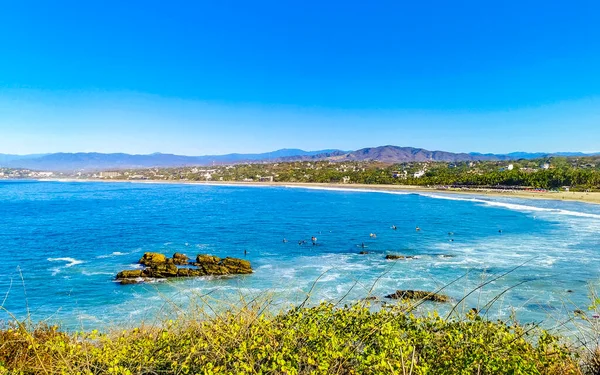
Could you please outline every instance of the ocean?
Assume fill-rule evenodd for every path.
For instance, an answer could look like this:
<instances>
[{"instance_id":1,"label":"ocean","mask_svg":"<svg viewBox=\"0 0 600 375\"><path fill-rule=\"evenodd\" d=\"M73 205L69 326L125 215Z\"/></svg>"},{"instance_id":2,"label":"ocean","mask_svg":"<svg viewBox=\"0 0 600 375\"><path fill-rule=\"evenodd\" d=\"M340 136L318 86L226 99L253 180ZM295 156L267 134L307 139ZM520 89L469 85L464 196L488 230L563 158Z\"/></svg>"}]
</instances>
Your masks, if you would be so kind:
<instances>
[{"instance_id":1,"label":"ocean","mask_svg":"<svg viewBox=\"0 0 600 375\"><path fill-rule=\"evenodd\" d=\"M458 308L461 313L475 306L492 319L516 318L523 323L535 322L551 328L571 318L575 309L588 310L591 290L599 286L600 266L600 206L574 202L428 193L365 191L289 187L80 182L0 181L0 320L26 319L56 323L70 329L99 329L110 326L129 326L155 320L194 303L226 306L259 297L272 299L271 308L284 309L305 300L310 290L309 304L325 301L342 304L360 300L370 295L382 297L399 289L437 290L447 285L443 292L456 301L473 291ZM244 276L198 278L123 286L113 280L118 271L137 268L140 256L149 251L169 255L179 251L193 258L198 253L249 259L255 272ZM435 309L447 314L449 305L428 303L421 307L423 312ZM385 254L399 254L415 258L395 261L385 260ZM479 289L480 284L507 273ZM316 245L310 244L313 236L317 237Z\"/></svg>"}]
</instances>

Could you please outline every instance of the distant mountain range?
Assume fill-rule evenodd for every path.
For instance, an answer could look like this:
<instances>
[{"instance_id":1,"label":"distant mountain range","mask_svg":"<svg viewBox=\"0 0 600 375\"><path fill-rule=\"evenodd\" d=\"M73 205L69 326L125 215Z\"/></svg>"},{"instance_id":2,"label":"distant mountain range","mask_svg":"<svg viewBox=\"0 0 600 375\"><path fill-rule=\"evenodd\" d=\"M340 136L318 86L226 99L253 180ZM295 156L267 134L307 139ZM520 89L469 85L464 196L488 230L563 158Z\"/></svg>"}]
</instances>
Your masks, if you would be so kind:
<instances>
[{"instance_id":1,"label":"distant mountain range","mask_svg":"<svg viewBox=\"0 0 600 375\"><path fill-rule=\"evenodd\" d=\"M267 153L251 154L237 154L194 156L187 156L158 153L146 155L136 155L121 153L106 154L100 153L60 153L25 155L0 154L0 167L24 168L36 170L61 171L89 171L115 169L159 167L198 166L230 164L250 162L273 162L323 160L340 161L379 161L389 163L435 161L456 162L460 161L533 159L554 156L585 156L600 155L600 153L590 154L575 152L547 153L538 153L516 152L504 154L458 153L439 151L430 151L422 148L402 147L388 145L379 147L365 148L354 151L330 150L308 151L297 149L283 149Z\"/></svg>"}]
</instances>

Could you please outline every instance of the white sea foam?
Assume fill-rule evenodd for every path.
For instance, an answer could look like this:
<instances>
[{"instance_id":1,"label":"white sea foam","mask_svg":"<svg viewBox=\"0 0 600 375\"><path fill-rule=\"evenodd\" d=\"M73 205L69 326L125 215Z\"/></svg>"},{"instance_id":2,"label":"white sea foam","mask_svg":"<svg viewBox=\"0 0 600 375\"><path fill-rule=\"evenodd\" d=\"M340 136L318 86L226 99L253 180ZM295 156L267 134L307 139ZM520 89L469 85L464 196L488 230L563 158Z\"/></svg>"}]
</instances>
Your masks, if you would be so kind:
<instances>
[{"instance_id":1,"label":"white sea foam","mask_svg":"<svg viewBox=\"0 0 600 375\"><path fill-rule=\"evenodd\" d=\"M321 283L322 282L326 282L333 281L337 279L341 276L339 273L330 273L323 275L317 282Z\"/></svg>"},{"instance_id":2,"label":"white sea foam","mask_svg":"<svg viewBox=\"0 0 600 375\"><path fill-rule=\"evenodd\" d=\"M107 272L94 272L82 271L82 274L86 276L106 275L113 275L113 273Z\"/></svg>"},{"instance_id":3,"label":"white sea foam","mask_svg":"<svg viewBox=\"0 0 600 375\"><path fill-rule=\"evenodd\" d=\"M71 267L79 264L86 263L83 261L68 257L62 257L60 258L48 258L47 260L51 262L65 262L68 263L64 266L67 267Z\"/></svg>"},{"instance_id":4,"label":"white sea foam","mask_svg":"<svg viewBox=\"0 0 600 375\"><path fill-rule=\"evenodd\" d=\"M53 262L66 262L65 266L59 267L55 267L50 269L51 273L52 276L56 276L59 273L65 268L69 268L82 263L86 263L83 261L68 257L62 257L60 258L47 258L48 261Z\"/></svg>"},{"instance_id":5,"label":"white sea foam","mask_svg":"<svg viewBox=\"0 0 600 375\"><path fill-rule=\"evenodd\" d=\"M600 219L600 214L589 213L560 209L538 207L520 204L503 202L473 198L464 198L444 195L425 193L417 193L420 195L431 198L459 201L465 201L479 203L490 206L505 208L512 210L526 212L547 212L556 214L589 218Z\"/></svg>"},{"instance_id":6,"label":"white sea foam","mask_svg":"<svg viewBox=\"0 0 600 375\"><path fill-rule=\"evenodd\" d=\"M127 255L131 253L126 253L115 251L117 252L113 252L110 254L97 256L96 258L99 259L111 258L113 257Z\"/></svg>"},{"instance_id":7,"label":"white sea foam","mask_svg":"<svg viewBox=\"0 0 600 375\"><path fill-rule=\"evenodd\" d=\"M537 211L542 212L547 212L564 215L600 219L600 214L589 213L560 209L544 208L540 207L511 203L488 200L476 198L471 198L457 197L443 194L439 194L416 191L396 191L390 190L364 189L344 188L320 186L307 186L285 185L283 186L287 188L295 188L313 190L340 191L347 192L356 192L377 193L399 195L407 195L414 194L432 198L459 201L468 201L492 206L505 208L517 211L533 212Z\"/></svg>"},{"instance_id":8,"label":"white sea foam","mask_svg":"<svg viewBox=\"0 0 600 375\"><path fill-rule=\"evenodd\" d=\"M351 192L374 193L380 193L398 195L407 195L412 194L412 192L400 191L384 190L372 189L340 188L336 187L316 186L307 186L287 185L282 186L288 188L292 188L312 190L340 191L345 192Z\"/></svg>"}]
</instances>

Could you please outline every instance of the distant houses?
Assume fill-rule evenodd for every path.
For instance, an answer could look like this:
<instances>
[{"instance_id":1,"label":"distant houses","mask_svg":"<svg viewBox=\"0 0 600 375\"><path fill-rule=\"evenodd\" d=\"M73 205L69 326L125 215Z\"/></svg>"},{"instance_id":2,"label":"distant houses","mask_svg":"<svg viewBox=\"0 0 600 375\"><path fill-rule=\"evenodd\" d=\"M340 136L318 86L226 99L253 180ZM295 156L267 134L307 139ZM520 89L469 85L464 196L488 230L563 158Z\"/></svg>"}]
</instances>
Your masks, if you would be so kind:
<instances>
[{"instance_id":1,"label":"distant houses","mask_svg":"<svg viewBox=\"0 0 600 375\"><path fill-rule=\"evenodd\" d=\"M112 171L104 171L99 173L99 177L102 178L113 178L121 176L121 174L120 172Z\"/></svg>"}]
</instances>

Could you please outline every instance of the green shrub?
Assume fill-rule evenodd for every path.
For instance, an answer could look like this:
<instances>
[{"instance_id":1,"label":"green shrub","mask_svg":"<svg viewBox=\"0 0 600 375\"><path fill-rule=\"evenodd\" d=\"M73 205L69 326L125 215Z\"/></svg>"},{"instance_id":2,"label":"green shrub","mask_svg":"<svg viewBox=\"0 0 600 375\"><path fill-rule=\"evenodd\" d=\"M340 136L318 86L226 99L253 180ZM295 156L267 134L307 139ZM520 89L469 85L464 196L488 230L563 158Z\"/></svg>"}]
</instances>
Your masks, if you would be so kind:
<instances>
[{"instance_id":1,"label":"green shrub","mask_svg":"<svg viewBox=\"0 0 600 375\"><path fill-rule=\"evenodd\" d=\"M15 325L0 332L0 373L25 374L360 374L580 374L575 353L559 342L557 338L540 329L483 320L472 315L462 320L447 321L434 314L426 317L415 317L396 307L374 311L362 305L340 308L324 303L315 307L293 309L277 315L266 314L258 307L224 312L210 318L195 319L185 318L167 321L162 327L142 327L131 330L101 334L95 331L82 334L67 334L53 327L43 325L28 329L23 325Z\"/></svg>"}]
</instances>

